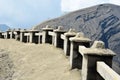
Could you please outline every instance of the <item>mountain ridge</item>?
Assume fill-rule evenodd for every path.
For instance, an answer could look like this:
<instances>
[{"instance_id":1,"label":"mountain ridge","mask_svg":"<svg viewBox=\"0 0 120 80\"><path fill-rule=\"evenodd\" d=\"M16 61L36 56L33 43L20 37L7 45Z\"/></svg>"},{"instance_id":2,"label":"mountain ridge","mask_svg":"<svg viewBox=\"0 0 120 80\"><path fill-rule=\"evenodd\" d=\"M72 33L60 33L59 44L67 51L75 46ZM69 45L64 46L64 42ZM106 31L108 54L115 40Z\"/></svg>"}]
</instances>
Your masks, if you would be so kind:
<instances>
[{"instance_id":1,"label":"mountain ridge","mask_svg":"<svg viewBox=\"0 0 120 80\"><path fill-rule=\"evenodd\" d=\"M9 29L10 27L8 25L4 24L0 24L0 31L4 31L3 32Z\"/></svg>"},{"instance_id":2,"label":"mountain ridge","mask_svg":"<svg viewBox=\"0 0 120 80\"><path fill-rule=\"evenodd\" d=\"M116 53L117 53L117 55L114 59L114 61L119 63L120 65L120 35L119 37L120 33L120 14L119 16L120 10L120 6L115 5L111 4L102 4L94 6L88 8L80 9L82 10L77 10L77 11L66 14L63 16L53 19L49 20L38 25L32 28L39 30L47 25L49 25L53 27L54 28L55 28L59 26L63 26L65 28L63 29L69 30L67 29L73 28L77 31L82 31L85 35L86 36L91 39L93 40L91 41L100 40L101 40L105 42L105 44L106 48L110 48L112 50Z\"/></svg>"}]
</instances>

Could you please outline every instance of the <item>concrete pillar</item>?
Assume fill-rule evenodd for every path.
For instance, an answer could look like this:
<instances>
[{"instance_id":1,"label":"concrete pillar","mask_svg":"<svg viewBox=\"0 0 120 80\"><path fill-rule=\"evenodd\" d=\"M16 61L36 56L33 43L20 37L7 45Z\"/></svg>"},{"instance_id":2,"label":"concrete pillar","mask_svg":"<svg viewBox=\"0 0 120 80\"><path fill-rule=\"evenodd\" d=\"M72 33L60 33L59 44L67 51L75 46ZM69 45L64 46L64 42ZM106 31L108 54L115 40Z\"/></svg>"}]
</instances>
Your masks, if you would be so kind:
<instances>
[{"instance_id":1,"label":"concrete pillar","mask_svg":"<svg viewBox=\"0 0 120 80\"><path fill-rule=\"evenodd\" d=\"M63 27L61 26L59 26L58 29L54 30L54 46L58 47L59 48L63 48L63 40L61 38L61 34L63 34L67 31L63 30Z\"/></svg>"},{"instance_id":2,"label":"concrete pillar","mask_svg":"<svg viewBox=\"0 0 120 80\"><path fill-rule=\"evenodd\" d=\"M82 56L79 52L78 49L80 44L81 45L82 45L86 47L90 47L90 42L92 41L88 38L84 37L84 35L81 31L80 33L76 33L78 34L74 37L70 38L71 43L70 54L70 65L71 69L77 68L80 69L82 68Z\"/></svg>"},{"instance_id":3,"label":"concrete pillar","mask_svg":"<svg viewBox=\"0 0 120 80\"><path fill-rule=\"evenodd\" d=\"M6 38L6 34L8 33L4 32L3 31L2 35L5 40Z\"/></svg>"},{"instance_id":4,"label":"concrete pillar","mask_svg":"<svg viewBox=\"0 0 120 80\"><path fill-rule=\"evenodd\" d=\"M48 43L52 44L52 37L49 35L48 34L49 31L53 31L53 27L52 29L51 27L47 25L46 27L41 30L43 30L42 33L42 43Z\"/></svg>"},{"instance_id":5,"label":"concrete pillar","mask_svg":"<svg viewBox=\"0 0 120 80\"><path fill-rule=\"evenodd\" d=\"M24 29L25 30L20 30L20 41L23 42L27 42L27 36L23 35L28 32Z\"/></svg>"},{"instance_id":6,"label":"concrete pillar","mask_svg":"<svg viewBox=\"0 0 120 80\"><path fill-rule=\"evenodd\" d=\"M5 32L0 32L0 38L4 38L4 37L3 33Z\"/></svg>"},{"instance_id":7,"label":"concrete pillar","mask_svg":"<svg viewBox=\"0 0 120 80\"><path fill-rule=\"evenodd\" d=\"M10 35L9 32L6 32L6 39L10 39Z\"/></svg>"},{"instance_id":8,"label":"concrete pillar","mask_svg":"<svg viewBox=\"0 0 120 80\"><path fill-rule=\"evenodd\" d=\"M10 35L10 39L16 38L15 37L14 33L15 29L11 30L8 34Z\"/></svg>"},{"instance_id":9,"label":"concrete pillar","mask_svg":"<svg viewBox=\"0 0 120 80\"><path fill-rule=\"evenodd\" d=\"M38 44L42 43L42 32L35 33L36 36L38 36Z\"/></svg>"},{"instance_id":10,"label":"concrete pillar","mask_svg":"<svg viewBox=\"0 0 120 80\"><path fill-rule=\"evenodd\" d=\"M5 39L10 39L10 35L9 32L11 32L11 29L8 29L5 33Z\"/></svg>"},{"instance_id":11,"label":"concrete pillar","mask_svg":"<svg viewBox=\"0 0 120 80\"><path fill-rule=\"evenodd\" d=\"M70 29L69 31L61 35L61 37L64 41L64 46L63 44L64 48L64 52L66 56L70 56L70 42L69 38L73 37L77 34L76 33L75 29Z\"/></svg>"},{"instance_id":12,"label":"concrete pillar","mask_svg":"<svg viewBox=\"0 0 120 80\"><path fill-rule=\"evenodd\" d=\"M49 33L48 31L48 36L49 34L52 38L52 45L54 45L55 41L54 42L55 38L55 33L50 31Z\"/></svg>"},{"instance_id":13,"label":"concrete pillar","mask_svg":"<svg viewBox=\"0 0 120 80\"><path fill-rule=\"evenodd\" d=\"M13 32L11 30L9 33L10 37L11 40L13 37Z\"/></svg>"},{"instance_id":14,"label":"concrete pillar","mask_svg":"<svg viewBox=\"0 0 120 80\"><path fill-rule=\"evenodd\" d=\"M33 36L34 33L31 31L29 31L30 35L29 36L29 42L32 43L33 43L33 38L34 34Z\"/></svg>"},{"instance_id":15,"label":"concrete pillar","mask_svg":"<svg viewBox=\"0 0 120 80\"><path fill-rule=\"evenodd\" d=\"M38 43L38 36L37 36L34 34L40 32L37 30L29 30L28 33L30 33L29 38L29 42L32 43Z\"/></svg>"},{"instance_id":16,"label":"concrete pillar","mask_svg":"<svg viewBox=\"0 0 120 80\"><path fill-rule=\"evenodd\" d=\"M15 36L15 40L19 40L20 42L20 30L22 29L19 28L13 32Z\"/></svg>"},{"instance_id":17,"label":"concrete pillar","mask_svg":"<svg viewBox=\"0 0 120 80\"><path fill-rule=\"evenodd\" d=\"M97 66L95 65L97 65L97 61L103 61L104 62L111 67L112 65L112 59L115 54L115 53L108 49L105 49L104 44L104 42L100 41L95 41L92 47L91 48L87 48L84 46L79 46L79 51L83 58L82 65L82 80L105 80L98 74L96 68L97 70Z\"/></svg>"},{"instance_id":18,"label":"concrete pillar","mask_svg":"<svg viewBox=\"0 0 120 80\"><path fill-rule=\"evenodd\" d=\"M29 34L28 29L24 34L24 35L27 39L27 41L25 42L29 43L30 41L30 32Z\"/></svg>"}]
</instances>

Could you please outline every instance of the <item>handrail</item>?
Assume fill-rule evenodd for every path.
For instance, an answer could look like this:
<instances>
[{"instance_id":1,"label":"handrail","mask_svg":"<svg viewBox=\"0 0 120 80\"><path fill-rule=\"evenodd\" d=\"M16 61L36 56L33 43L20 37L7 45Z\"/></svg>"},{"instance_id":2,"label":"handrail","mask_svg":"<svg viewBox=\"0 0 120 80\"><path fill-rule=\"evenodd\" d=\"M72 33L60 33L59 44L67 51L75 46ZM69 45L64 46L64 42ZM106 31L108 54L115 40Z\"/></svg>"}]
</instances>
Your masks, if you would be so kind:
<instances>
[{"instance_id":1,"label":"handrail","mask_svg":"<svg viewBox=\"0 0 120 80\"><path fill-rule=\"evenodd\" d=\"M40 33L35 33L36 36L42 36L43 35L42 32L38 32Z\"/></svg>"},{"instance_id":2,"label":"handrail","mask_svg":"<svg viewBox=\"0 0 120 80\"><path fill-rule=\"evenodd\" d=\"M30 36L30 33L25 33L24 36Z\"/></svg>"},{"instance_id":3,"label":"handrail","mask_svg":"<svg viewBox=\"0 0 120 80\"><path fill-rule=\"evenodd\" d=\"M65 35L62 34L61 37L61 39L65 40L63 39L65 39Z\"/></svg>"},{"instance_id":4,"label":"handrail","mask_svg":"<svg viewBox=\"0 0 120 80\"><path fill-rule=\"evenodd\" d=\"M97 72L106 80L120 80L120 75L119 75L111 68L103 62L99 62L98 60L97 65Z\"/></svg>"},{"instance_id":5,"label":"handrail","mask_svg":"<svg viewBox=\"0 0 120 80\"><path fill-rule=\"evenodd\" d=\"M5 39L7 39L9 35L9 36L11 35L14 34L15 36L18 36L19 35L20 36L20 41L22 41L22 39L24 39L25 36L25 41L24 42L30 42L31 44L32 42L36 42L34 40L38 40L38 43L51 43L52 42L52 44L54 44L54 46L58 47L63 49L63 47L66 54L70 55L70 65L72 65L72 68L74 68L74 64L76 69L76 65L79 69L82 69L82 71L83 73L82 73L82 77L84 75L86 76L85 79L84 79L84 77L82 79L85 80L85 79L89 79L89 76L87 76L88 72L90 76L96 77L94 76L94 74L97 74L98 75L98 72L105 80L120 80L120 75L117 74L114 70L112 70L112 68L109 67L109 66L112 66L108 64L108 65L101 61L97 61L97 59L95 59L95 61L93 61L94 62L94 64L92 64L92 68L88 68L88 66L91 66L91 65L88 65L88 62L85 62L88 61L90 58L87 57L91 57L91 55L97 55L97 56L94 57L96 57L99 58L98 55L101 56L105 55L105 58L107 56L107 58L106 61L110 60L108 58L110 58L112 62L112 58L111 57L113 57L115 54L112 53L113 52L107 49L102 50L104 48L103 43L100 42L99 40L98 42L100 42L99 44L95 44L95 45L93 45L92 47L90 47L90 42L92 41L89 39L85 37L85 38L83 33L79 33L76 35L76 33L73 34L73 32L70 34L70 32L67 33L65 36L64 31L60 30L60 33L57 33L58 30L56 30L56 32L52 32L51 28L50 31L48 31L44 33L44 32L34 32L35 34L34 35L31 35L32 34L32 32L29 33L29 32L26 31L24 30L21 31L20 33L22 34L17 34L17 32L11 32L9 31L9 33L12 33L12 34L8 34L8 32L5 32L0 35L4 36ZM93 73L93 75L90 75L91 74L91 72L90 73L88 69L90 69L92 70L95 69L95 73ZM80 45L82 45L81 47L79 47L80 49L78 49L78 47L75 47ZM93 65L96 64L96 62L97 62L97 68L96 68L96 65ZM85 45L81 44L82 41ZM87 45L87 48L83 47ZM70 36L68 37L68 33L69 33ZM86 57L86 55L89 55ZM74 58L74 57L77 57L77 58ZM78 63L78 61L81 61ZM63 32L62 34L61 32ZM24 33L24 35L22 35ZM69 41L68 43L67 41ZM77 50L79 50L79 52ZM79 52L81 53L79 54ZM79 60L77 61L77 59ZM85 70L87 71L85 72ZM43 28L46 29L46 28ZM52 35L52 38L51 38ZM58 34L60 34L58 35ZM36 37L37 36L37 38ZM73 37L71 38L71 37ZM35 39L33 40L33 39ZM65 41L65 40L67 40ZM88 42L86 43L86 42ZM64 45L64 47L63 46ZM70 46L68 47L68 46ZM94 49L94 48L96 48ZM82 54L80 55L80 54ZM83 55L81 56L81 55ZM102 59L104 59L102 58ZM98 69L96 70L96 69ZM90 78L92 78L90 77ZM49 29L48 30L49 30ZM66 36L67 35L67 36ZM76 36L75 35L76 35ZM27 36L27 37L26 37ZM85 49L84 49L85 48ZM67 51L68 50L68 51ZM100 51L99 51L100 50ZM73 53L74 52L74 53ZM78 53L78 54L77 54ZM109 56L108 56L109 55ZM101 57L100 58L101 58ZM75 60L74 60L75 59ZM92 61L92 60L91 60ZM108 65L109 65L109 66ZM85 66L85 67L84 66ZM83 67L84 67L84 68ZM88 70L88 71L87 70ZM87 77L88 77L88 78ZM93 79L92 80L93 80Z\"/></svg>"},{"instance_id":6,"label":"handrail","mask_svg":"<svg viewBox=\"0 0 120 80\"><path fill-rule=\"evenodd\" d=\"M54 32L48 32L49 35L54 36L55 35Z\"/></svg>"}]
</instances>

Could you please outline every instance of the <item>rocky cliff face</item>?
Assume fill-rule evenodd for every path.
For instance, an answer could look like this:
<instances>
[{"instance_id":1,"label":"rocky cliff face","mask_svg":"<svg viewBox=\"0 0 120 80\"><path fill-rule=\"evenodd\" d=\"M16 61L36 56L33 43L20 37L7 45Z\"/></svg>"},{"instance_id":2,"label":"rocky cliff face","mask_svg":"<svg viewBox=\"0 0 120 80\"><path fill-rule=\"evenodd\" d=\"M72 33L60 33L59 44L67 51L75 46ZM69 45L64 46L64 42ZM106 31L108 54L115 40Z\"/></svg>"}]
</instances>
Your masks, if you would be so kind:
<instances>
[{"instance_id":1,"label":"rocky cliff face","mask_svg":"<svg viewBox=\"0 0 120 80\"><path fill-rule=\"evenodd\" d=\"M37 25L37 26L33 28L35 29L39 29L46 26L47 25L53 26L55 28L60 25L64 27L64 28L68 30L70 28L74 28L78 31L81 31L85 33L85 35L94 41L95 40L101 40L105 42L106 46L106 47L111 49L115 52L117 53L117 57L113 59L116 61L120 63L120 6L118 6L110 4L102 4L100 5L99 5L88 8L80 10L70 13L58 18L47 21L44 22L39 25Z\"/></svg>"}]
</instances>

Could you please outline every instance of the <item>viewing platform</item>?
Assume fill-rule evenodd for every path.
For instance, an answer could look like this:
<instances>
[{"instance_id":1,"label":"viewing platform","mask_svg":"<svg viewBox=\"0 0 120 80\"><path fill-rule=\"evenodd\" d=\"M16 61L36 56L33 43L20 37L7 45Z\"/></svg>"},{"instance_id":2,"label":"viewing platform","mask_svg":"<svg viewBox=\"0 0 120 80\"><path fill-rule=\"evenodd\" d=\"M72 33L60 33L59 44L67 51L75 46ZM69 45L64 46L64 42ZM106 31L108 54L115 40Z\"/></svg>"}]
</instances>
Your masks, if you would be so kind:
<instances>
[{"instance_id":1,"label":"viewing platform","mask_svg":"<svg viewBox=\"0 0 120 80\"><path fill-rule=\"evenodd\" d=\"M19 36L20 40L18 40L21 44L12 44L12 42L9 42L8 45L2 44L1 47L1 49L3 45L7 47L7 49L13 49L12 46L15 45L17 45L16 46L13 52L15 52L17 51L17 47L19 47L19 49L18 50L22 48L24 49L26 45L28 47L24 50L21 50L18 52L22 51L22 53L26 52L27 49L30 52L26 53L27 57L31 52L33 54L32 59L28 59L31 60L36 60L34 54L38 54L37 57L40 56L42 56L41 58L43 58L43 60L40 60L36 61L36 65L42 63L43 65L46 63L52 62L50 66L48 65L46 65L47 68L51 68L51 66L55 66L56 64L61 65L60 67L67 67L67 71L71 72L73 70L77 70L79 73L79 80L118 80L120 79L120 75L115 72L112 68L112 63L113 57L117 54L112 51L112 50L105 48L105 43L102 41L93 41L85 36L84 33L80 32L77 32L73 29L68 30L70 31L65 31L62 26L58 26L57 30L52 28L49 26L44 27L46 28L42 28L42 31L36 30L20 30L20 34L17 34L13 36ZM13 34L15 30L9 30L6 32L5 33L7 37L4 37L4 40L2 39L1 41L6 41L9 39L15 39L15 37L11 37ZM58 76L57 72L60 73L56 69L58 66L56 66L57 67L52 68L50 72L47 73L55 74L54 73L54 68L56 71L55 72ZM59 56L63 56L64 59L64 60L63 60L59 60L59 57L54 56L56 55ZM58 80L68 80L62 77L60 78L63 78ZM0 36L4 36L4 33L3 32ZM23 44L25 45L21 47L19 45ZM9 47L9 43L13 45ZM51 60L51 57L54 57L54 59ZM68 79L75 80L75 78L73 79L70 78ZM60 50L60 52L57 52L57 50ZM33 46L36 48L31 48ZM11 33L11 34L8 34L8 32ZM66 71L65 69L62 71ZM29 63L33 64L30 62L29 62ZM60 77L62 75L61 73ZM65 60L66 59L66 61L63 61ZM54 63L55 60L55 65ZM63 73L65 76L64 72ZM55 80L57 79L52 79ZM9 35L10 37L8 37ZM41 55L45 55L43 56ZM101 69L100 67L101 65ZM56 54L53 54L54 53ZM59 62L56 62L57 61ZM69 63L66 63L67 62Z\"/></svg>"},{"instance_id":2,"label":"viewing platform","mask_svg":"<svg viewBox=\"0 0 120 80\"><path fill-rule=\"evenodd\" d=\"M19 42L13 39L0 39L0 44L1 42L0 49L3 49L9 52L9 56L14 64L15 69L14 69L15 71L13 76L13 80L15 79L18 80L57 80L55 79L60 80L81 80L81 71L77 69L73 70L70 70L69 63L69 59L64 56L64 53L62 49L59 49L53 46L54 45L46 44L39 44L25 43ZM2 70L5 69L0 67Z\"/></svg>"}]
</instances>

